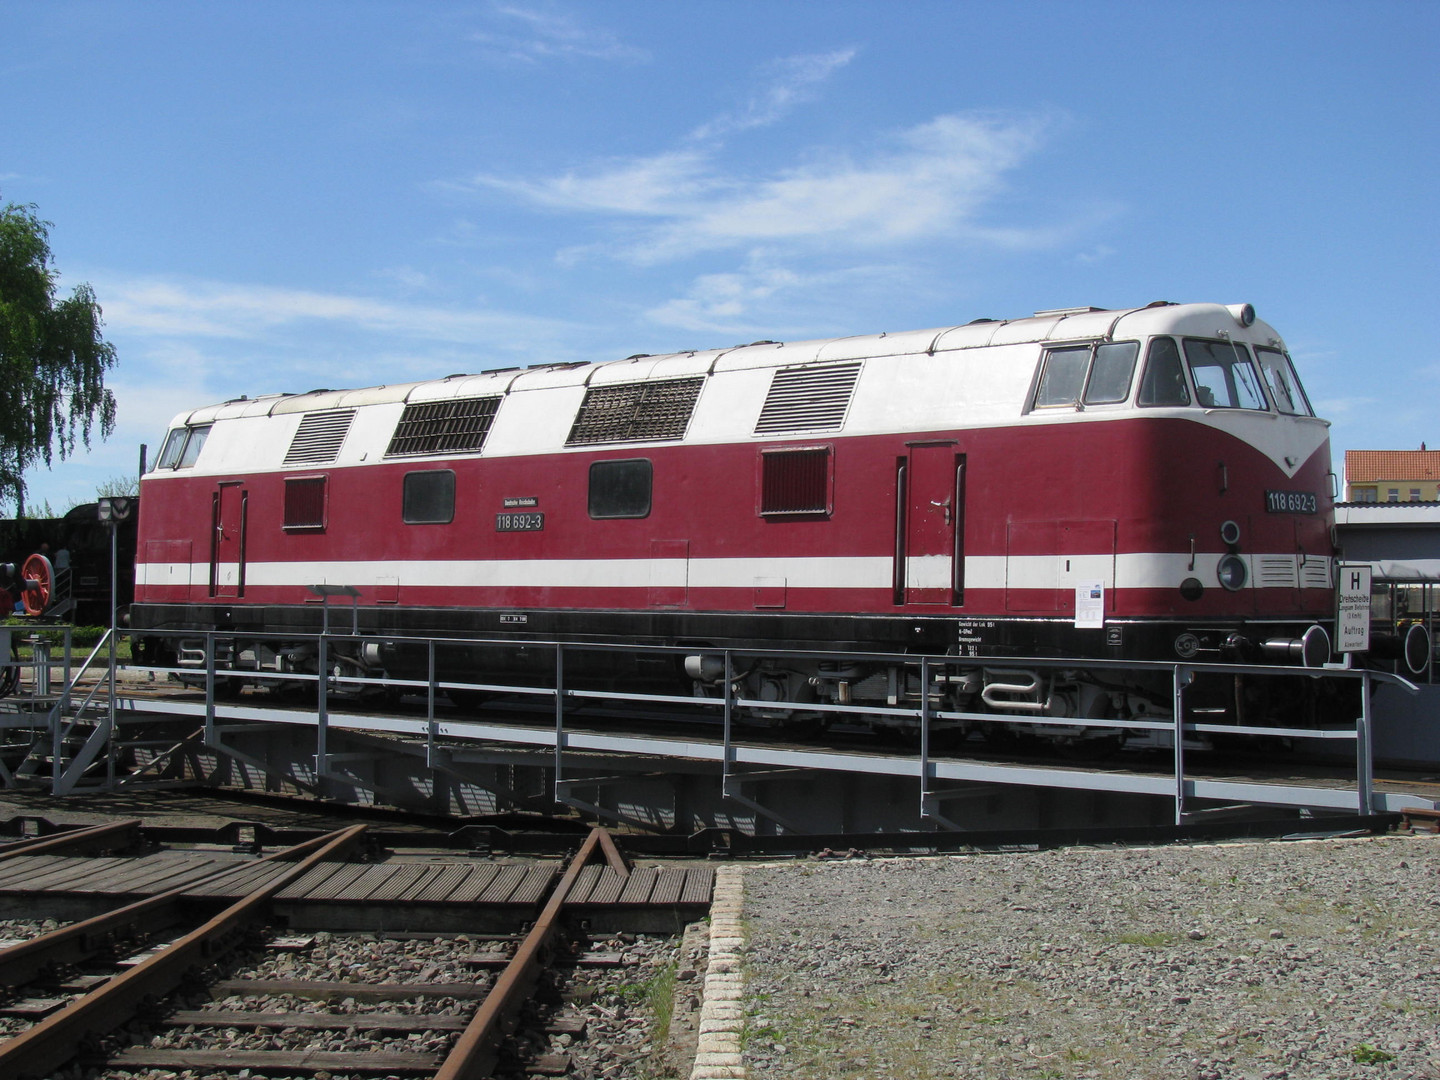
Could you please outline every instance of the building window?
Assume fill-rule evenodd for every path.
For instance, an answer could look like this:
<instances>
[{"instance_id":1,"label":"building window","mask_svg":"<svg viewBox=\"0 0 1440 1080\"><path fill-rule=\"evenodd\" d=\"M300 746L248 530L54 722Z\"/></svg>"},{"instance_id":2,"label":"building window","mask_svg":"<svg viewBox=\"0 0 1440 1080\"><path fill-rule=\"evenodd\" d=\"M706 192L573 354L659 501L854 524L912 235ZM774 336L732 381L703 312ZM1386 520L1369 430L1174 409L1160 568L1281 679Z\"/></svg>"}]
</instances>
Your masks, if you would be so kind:
<instances>
[{"instance_id":1,"label":"building window","mask_svg":"<svg viewBox=\"0 0 1440 1080\"><path fill-rule=\"evenodd\" d=\"M1395 503L1399 502L1399 490L1396 488L1389 488L1387 492L1387 502L1391 503Z\"/></svg>"},{"instance_id":2,"label":"building window","mask_svg":"<svg viewBox=\"0 0 1440 1080\"><path fill-rule=\"evenodd\" d=\"M1414 502L1419 502L1421 499L1421 489L1417 488L1411 488L1409 491L1409 501Z\"/></svg>"},{"instance_id":3,"label":"building window","mask_svg":"<svg viewBox=\"0 0 1440 1080\"><path fill-rule=\"evenodd\" d=\"M791 449L761 451L761 484L760 513L764 515L805 515L826 514L830 512L831 473L830 469L831 453L829 447L807 447Z\"/></svg>"},{"instance_id":4,"label":"building window","mask_svg":"<svg viewBox=\"0 0 1440 1080\"><path fill-rule=\"evenodd\" d=\"M449 470L428 470L407 473L404 477L402 515L403 521L408 524L433 523L451 523L454 517L455 487L455 474Z\"/></svg>"},{"instance_id":5,"label":"building window","mask_svg":"<svg viewBox=\"0 0 1440 1080\"><path fill-rule=\"evenodd\" d=\"M326 523L325 517L327 476L287 478L285 482L284 514L283 527L287 530L324 530Z\"/></svg>"},{"instance_id":6,"label":"building window","mask_svg":"<svg viewBox=\"0 0 1440 1080\"><path fill-rule=\"evenodd\" d=\"M645 458L593 462L590 468L588 504L589 516L594 519L647 518L651 508L653 473L651 462Z\"/></svg>"},{"instance_id":7,"label":"building window","mask_svg":"<svg viewBox=\"0 0 1440 1080\"><path fill-rule=\"evenodd\" d=\"M1373 487L1361 487L1353 489L1353 501L1363 503L1376 503L1378 495L1377 489Z\"/></svg>"}]
</instances>

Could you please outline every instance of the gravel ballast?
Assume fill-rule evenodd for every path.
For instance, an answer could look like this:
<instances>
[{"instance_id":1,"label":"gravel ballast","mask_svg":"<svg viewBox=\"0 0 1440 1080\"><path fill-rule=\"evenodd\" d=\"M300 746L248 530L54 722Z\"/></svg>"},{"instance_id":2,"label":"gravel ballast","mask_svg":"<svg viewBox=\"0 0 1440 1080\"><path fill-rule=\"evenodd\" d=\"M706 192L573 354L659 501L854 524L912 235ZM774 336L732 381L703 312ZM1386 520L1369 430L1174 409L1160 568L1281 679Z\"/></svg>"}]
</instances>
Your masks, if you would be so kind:
<instances>
[{"instance_id":1,"label":"gravel ballast","mask_svg":"<svg viewBox=\"0 0 1440 1080\"><path fill-rule=\"evenodd\" d=\"M744 1061L751 1080L777 1078L1185 1078L1189 1080L1440 1077L1440 838L1409 836L1132 849L1078 849L939 857L816 861L747 867L744 872Z\"/></svg>"}]
</instances>

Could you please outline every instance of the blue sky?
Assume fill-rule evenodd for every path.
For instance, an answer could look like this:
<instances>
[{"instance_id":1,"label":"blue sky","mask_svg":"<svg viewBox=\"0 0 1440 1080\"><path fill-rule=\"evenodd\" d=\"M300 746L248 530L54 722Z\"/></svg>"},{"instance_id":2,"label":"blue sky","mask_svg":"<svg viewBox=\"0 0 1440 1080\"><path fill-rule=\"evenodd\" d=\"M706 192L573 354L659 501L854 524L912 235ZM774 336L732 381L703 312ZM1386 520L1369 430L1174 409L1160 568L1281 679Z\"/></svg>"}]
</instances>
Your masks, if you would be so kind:
<instances>
[{"instance_id":1,"label":"blue sky","mask_svg":"<svg viewBox=\"0 0 1440 1080\"><path fill-rule=\"evenodd\" d=\"M134 470L140 442L155 451L176 411L244 394L388 383L504 366L948 325L1072 305L1135 306L1155 300L1249 302L1283 334L1319 411L1332 420L1337 472L1344 449L1440 446L1430 395L1440 382L1436 348L1440 4L1430 3L1057 3L819 2L565 3L37 3L0 0L0 201L38 204L65 284L92 283L118 353L119 430L107 444L31 478L31 504L88 501L98 483Z\"/></svg>"}]
</instances>

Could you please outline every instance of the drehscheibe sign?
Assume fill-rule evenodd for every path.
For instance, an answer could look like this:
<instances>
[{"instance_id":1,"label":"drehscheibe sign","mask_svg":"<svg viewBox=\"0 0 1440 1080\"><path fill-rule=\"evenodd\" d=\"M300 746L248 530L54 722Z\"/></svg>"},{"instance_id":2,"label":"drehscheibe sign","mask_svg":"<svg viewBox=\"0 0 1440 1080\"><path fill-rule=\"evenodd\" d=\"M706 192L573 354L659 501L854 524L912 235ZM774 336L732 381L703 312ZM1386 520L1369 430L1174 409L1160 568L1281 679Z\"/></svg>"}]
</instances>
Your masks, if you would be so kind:
<instances>
[{"instance_id":1,"label":"drehscheibe sign","mask_svg":"<svg viewBox=\"0 0 1440 1080\"><path fill-rule=\"evenodd\" d=\"M1372 567L1364 564L1340 564L1337 594L1336 651L1340 653L1364 652L1370 649L1370 626Z\"/></svg>"}]
</instances>

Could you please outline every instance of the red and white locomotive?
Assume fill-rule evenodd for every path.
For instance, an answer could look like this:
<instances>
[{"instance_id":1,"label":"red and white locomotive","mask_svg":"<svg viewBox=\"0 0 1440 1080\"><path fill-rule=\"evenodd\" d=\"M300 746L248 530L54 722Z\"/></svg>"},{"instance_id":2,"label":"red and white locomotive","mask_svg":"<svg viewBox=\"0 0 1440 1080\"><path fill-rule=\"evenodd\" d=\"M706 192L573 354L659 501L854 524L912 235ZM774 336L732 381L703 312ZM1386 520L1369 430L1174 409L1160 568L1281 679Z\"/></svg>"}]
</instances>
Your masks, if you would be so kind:
<instances>
[{"instance_id":1,"label":"red and white locomotive","mask_svg":"<svg viewBox=\"0 0 1440 1080\"><path fill-rule=\"evenodd\" d=\"M1279 336L1246 305L1158 303L1132 310L1071 309L939 329L493 371L411 384L233 400L179 415L142 487L134 629L224 631L235 668L314 672L321 615L312 585L346 590L358 606L358 635L330 645L331 663L353 677L425 677L424 636L649 643L694 649L671 665L602 657L576 680L624 685L633 679L712 694L724 674L715 649L834 650L946 655L942 681L922 690L911 664L764 661L733 675L747 699L888 705L939 692L952 710L1087 718L1166 715L1170 680L979 661L981 657L1260 661L1315 665L1329 660L1335 556L1328 423L1314 415ZM554 663L520 648L474 648L444 652L442 676L500 683ZM1271 702L1260 679L1223 703L1239 714L1296 699L1293 682ZM202 644L155 637L153 647L182 666L203 667Z\"/></svg>"}]
</instances>

